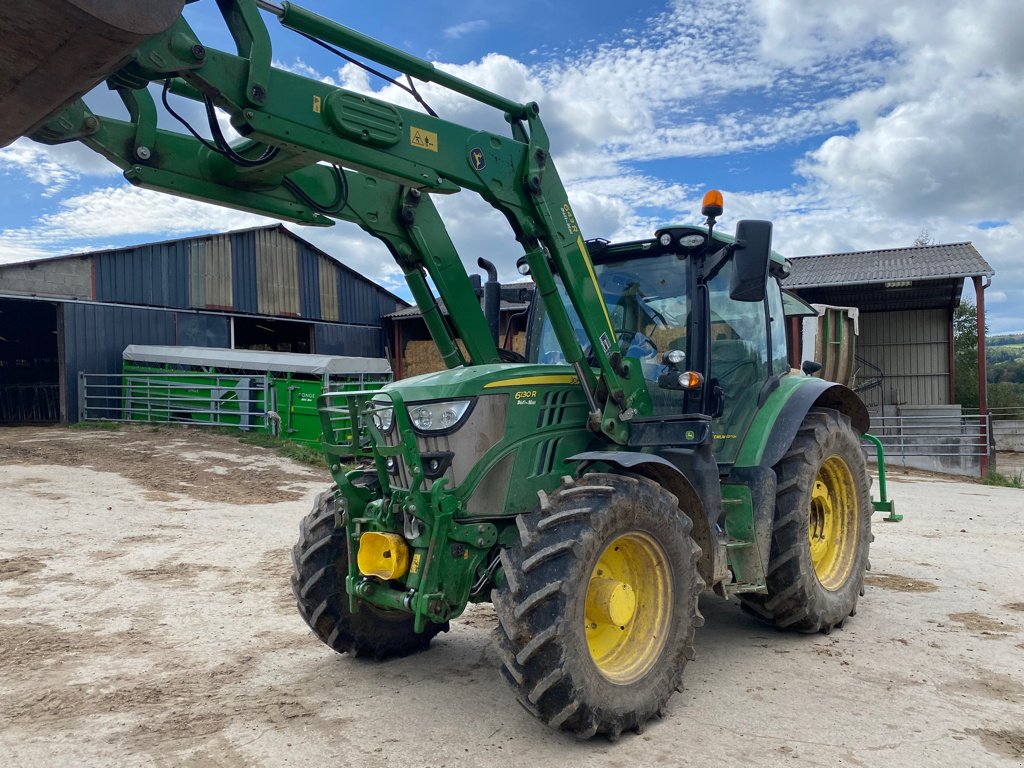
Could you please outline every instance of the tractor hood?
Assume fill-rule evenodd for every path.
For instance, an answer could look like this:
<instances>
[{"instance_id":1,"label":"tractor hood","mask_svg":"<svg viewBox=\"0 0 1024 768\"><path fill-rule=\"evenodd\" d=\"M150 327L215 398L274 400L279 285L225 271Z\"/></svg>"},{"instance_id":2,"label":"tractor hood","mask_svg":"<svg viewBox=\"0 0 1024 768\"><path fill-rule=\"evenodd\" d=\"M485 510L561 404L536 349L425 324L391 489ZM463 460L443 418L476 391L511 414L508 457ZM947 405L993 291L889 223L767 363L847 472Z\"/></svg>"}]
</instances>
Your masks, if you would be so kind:
<instances>
[{"instance_id":1,"label":"tractor hood","mask_svg":"<svg viewBox=\"0 0 1024 768\"><path fill-rule=\"evenodd\" d=\"M382 391L398 391L406 403L430 400L440 400L489 394L512 390L535 390L541 387L574 385L579 383L575 371L569 365L558 365L506 363L463 367L426 374L397 381L387 385Z\"/></svg>"}]
</instances>

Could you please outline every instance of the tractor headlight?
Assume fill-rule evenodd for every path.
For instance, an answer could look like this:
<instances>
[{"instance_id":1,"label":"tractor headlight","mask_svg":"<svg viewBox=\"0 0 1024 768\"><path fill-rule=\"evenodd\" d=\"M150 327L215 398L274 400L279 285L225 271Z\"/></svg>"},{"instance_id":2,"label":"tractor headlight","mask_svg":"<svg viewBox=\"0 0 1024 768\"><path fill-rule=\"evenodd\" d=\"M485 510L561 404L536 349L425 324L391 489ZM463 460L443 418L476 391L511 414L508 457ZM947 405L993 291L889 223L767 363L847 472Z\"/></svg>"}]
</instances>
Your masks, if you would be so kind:
<instances>
[{"instance_id":1,"label":"tractor headlight","mask_svg":"<svg viewBox=\"0 0 1024 768\"><path fill-rule=\"evenodd\" d=\"M377 429L384 433L389 432L393 424L394 418L394 412L393 407L389 406L383 407L378 405L372 413L372 418Z\"/></svg>"},{"instance_id":2,"label":"tractor headlight","mask_svg":"<svg viewBox=\"0 0 1024 768\"><path fill-rule=\"evenodd\" d=\"M413 426L416 430L424 432L441 432L453 430L466 415L470 407L472 399L427 403L409 406L408 413Z\"/></svg>"}]
</instances>

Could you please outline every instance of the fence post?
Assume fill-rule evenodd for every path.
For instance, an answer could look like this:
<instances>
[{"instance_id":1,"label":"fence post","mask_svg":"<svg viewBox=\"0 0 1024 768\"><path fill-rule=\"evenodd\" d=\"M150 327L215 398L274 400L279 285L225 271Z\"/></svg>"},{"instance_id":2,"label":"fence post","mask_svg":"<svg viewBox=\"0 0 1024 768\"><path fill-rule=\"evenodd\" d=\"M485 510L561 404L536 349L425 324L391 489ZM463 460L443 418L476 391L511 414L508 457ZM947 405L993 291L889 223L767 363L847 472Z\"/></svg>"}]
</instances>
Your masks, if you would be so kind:
<instances>
[{"instance_id":1,"label":"fence post","mask_svg":"<svg viewBox=\"0 0 1024 768\"><path fill-rule=\"evenodd\" d=\"M80 371L78 375L79 380L78 393L78 421L87 420L87 415L85 391L86 383L86 374Z\"/></svg>"}]
</instances>

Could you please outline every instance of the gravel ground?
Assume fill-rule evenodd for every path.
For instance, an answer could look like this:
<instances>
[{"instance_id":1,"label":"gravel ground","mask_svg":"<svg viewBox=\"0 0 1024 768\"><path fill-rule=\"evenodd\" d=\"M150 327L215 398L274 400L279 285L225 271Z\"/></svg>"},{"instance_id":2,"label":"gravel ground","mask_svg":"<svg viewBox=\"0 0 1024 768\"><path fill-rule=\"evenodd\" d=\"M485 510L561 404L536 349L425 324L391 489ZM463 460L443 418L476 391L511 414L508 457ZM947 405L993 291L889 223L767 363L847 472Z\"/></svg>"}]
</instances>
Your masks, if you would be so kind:
<instances>
[{"instance_id":1,"label":"gravel ground","mask_svg":"<svg viewBox=\"0 0 1024 768\"><path fill-rule=\"evenodd\" d=\"M489 606L475 607L421 656L380 664L335 655L312 638L294 609L288 586L290 550L297 524L328 477L227 437L187 431L100 431L19 428L0 431L0 766L82 765L341 766L673 766L683 764L819 766L1012 766L1024 763L1024 491L915 475L892 475L891 492L906 520L896 525L875 520L874 567L856 617L831 635L795 636L766 629L728 602L707 595L701 605L708 623L697 635L698 658L686 669L686 690L672 698L665 718L615 744L599 739L582 744L544 729L519 707L497 673L498 661L489 637L495 619Z\"/></svg>"}]
</instances>

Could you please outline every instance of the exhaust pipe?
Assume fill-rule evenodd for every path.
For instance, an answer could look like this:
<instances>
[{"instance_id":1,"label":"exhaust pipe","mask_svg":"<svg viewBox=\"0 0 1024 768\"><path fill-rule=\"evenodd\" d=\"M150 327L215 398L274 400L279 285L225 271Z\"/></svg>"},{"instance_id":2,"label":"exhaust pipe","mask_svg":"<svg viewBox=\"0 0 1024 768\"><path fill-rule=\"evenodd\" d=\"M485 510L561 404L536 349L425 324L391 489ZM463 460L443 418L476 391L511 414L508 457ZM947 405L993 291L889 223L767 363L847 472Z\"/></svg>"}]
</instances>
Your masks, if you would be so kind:
<instances>
[{"instance_id":1,"label":"exhaust pipe","mask_svg":"<svg viewBox=\"0 0 1024 768\"><path fill-rule=\"evenodd\" d=\"M478 260L478 266L486 271L488 279L484 286L484 299L483 312L492 338L496 346L500 346L499 340L501 285L498 281L496 268L492 262L481 257Z\"/></svg>"}]
</instances>

